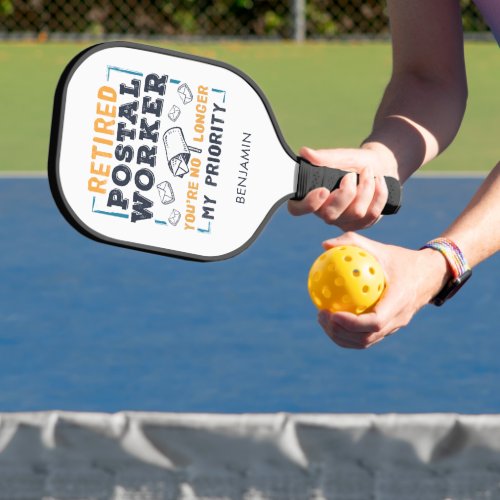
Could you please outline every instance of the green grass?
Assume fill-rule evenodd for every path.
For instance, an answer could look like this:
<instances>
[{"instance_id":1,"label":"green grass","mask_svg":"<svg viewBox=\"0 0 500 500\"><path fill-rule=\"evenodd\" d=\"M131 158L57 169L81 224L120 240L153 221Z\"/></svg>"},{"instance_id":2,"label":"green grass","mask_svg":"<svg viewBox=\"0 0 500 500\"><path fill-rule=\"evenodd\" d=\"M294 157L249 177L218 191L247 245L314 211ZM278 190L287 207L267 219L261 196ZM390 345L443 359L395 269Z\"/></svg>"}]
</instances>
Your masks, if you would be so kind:
<instances>
[{"instance_id":1,"label":"green grass","mask_svg":"<svg viewBox=\"0 0 500 500\"><path fill-rule=\"evenodd\" d=\"M257 82L270 100L286 140L295 151L302 145L314 147L356 147L369 131L372 119L391 69L390 47L389 43L309 43L302 45L290 43L271 43L167 44L171 48L222 60L239 67ZM46 166L53 94L58 78L66 63L87 45L74 43L2 43L0 47L0 87L2 94L1 146L2 150L0 171L44 171ZM500 66L497 46L492 43L469 43L466 47L470 97L467 112L460 132L452 146L440 157L425 168L435 170L489 170L498 160L498 148L496 141L500 127L497 84L500 79Z\"/></svg>"}]
</instances>

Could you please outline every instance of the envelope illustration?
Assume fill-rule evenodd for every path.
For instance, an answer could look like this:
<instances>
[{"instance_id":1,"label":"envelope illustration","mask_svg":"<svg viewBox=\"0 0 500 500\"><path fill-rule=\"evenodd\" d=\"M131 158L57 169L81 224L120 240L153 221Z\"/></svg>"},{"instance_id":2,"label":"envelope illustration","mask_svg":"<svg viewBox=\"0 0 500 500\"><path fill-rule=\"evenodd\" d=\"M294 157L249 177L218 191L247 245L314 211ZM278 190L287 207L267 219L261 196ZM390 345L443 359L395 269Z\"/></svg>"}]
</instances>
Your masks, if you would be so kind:
<instances>
[{"instance_id":1,"label":"envelope illustration","mask_svg":"<svg viewBox=\"0 0 500 500\"><path fill-rule=\"evenodd\" d=\"M173 209L168 219L168 222L172 225L176 226L178 223L181 217L181 213L178 210L174 209Z\"/></svg>"},{"instance_id":2,"label":"envelope illustration","mask_svg":"<svg viewBox=\"0 0 500 500\"><path fill-rule=\"evenodd\" d=\"M184 159L180 156L179 157L172 159L170 163L171 170L174 176L182 178L185 174L189 172L189 168Z\"/></svg>"},{"instance_id":3,"label":"envelope illustration","mask_svg":"<svg viewBox=\"0 0 500 500\"><path fill-rule=\"evenodd\" d=\"M173 105L168 113L168 116L170 120L175 122L179 117L181 113L181 111L179 107L175 105Z\"/></svg>"},{"instance_id":4,"label":"envelope illustration","mask_svg":"<svg viewBox=\"0 0 500 500\"><path fill-rule=\"evenodd\" d=\"M172 203L175 199L174 193L171 185L168 181L164 181L157 185L157 188L159 193L160 201L165 205Z\"/></svg>"},{"instance_id":5,"label":"envelope illustration","mask_svg":"<svg viewBox=\"0 0 500 500\"><path fill-rule=\"evenodd\" d=\"M188 162L189 162L191 154L190 149L187 145L181 128L177 127L173 127L166 131L163 137L166 154L169 167L174 176L182 178L185 174L189 172Z\"/></svg>"},{"instance_id":6,"label":"envelope illustration","mask_svg":"<svg viewBox=\"0 0 500 500\"><path fill-rule=\"evenodd\" d=\"M193 97L193 95L188 85L184 83L179 86L177 90L178 93L180 98L183 103L183 104L187 104L192 101Z\"/></svg>"}]
</instances>

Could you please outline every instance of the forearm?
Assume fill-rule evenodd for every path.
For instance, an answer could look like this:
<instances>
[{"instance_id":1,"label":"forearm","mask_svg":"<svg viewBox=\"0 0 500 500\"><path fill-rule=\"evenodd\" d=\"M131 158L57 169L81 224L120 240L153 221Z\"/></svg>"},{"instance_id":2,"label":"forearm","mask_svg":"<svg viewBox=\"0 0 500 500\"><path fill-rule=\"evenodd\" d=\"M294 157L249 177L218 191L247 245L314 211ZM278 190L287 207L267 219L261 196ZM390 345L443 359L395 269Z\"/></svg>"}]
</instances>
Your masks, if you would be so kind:
<instances>
[{"instance_id":1,"label":"forearm","mask_svg":"<svg viewBox=\"0 0 500 500\"><path fill-rule=\"evenodd\" d=\"M392 171L403 183L418 168L434 158L448 146L454 138L460 126L465 109L466 99L466 82L450 84L438 81L427 81L415 75L407 73L394 76L388 86L376 115L372 132L364 142L363 147L378 150L391 166Z\"/></svg>"},{"instance_id":2,"label":"forearm","mask_svg":"<svg viewBox=\"0 0 500 500\"><path fill-rule=\"evenodd\" d=\"M377 150L383 159L403 182L420 166L433 158L447 147L458 131L465 110L467 91L459 0L416 0L410 1L388 0L388 12L391 24L393 72L375 117L372 131L362 147Z\"/></svg>"},{"instance_id":3,"label":"forearm","mask_svg":"<svg viewBox=\"0 0 500 500\"><path fill-rule=\"evenodd\" d=\"M476 265L500 250L500 161L490 173L463 212L442 235L452 240L460 247L471 267Z\"/></svg>"},{"instance_id":4,"label":"forearm","mask_svg":"<svg viewBox=\"0 0 500 500\"><path fill-rule=\"evenodd\" d=\"M499 162L482 184L468 205L453 223L440 236L450 239L460 248L468 264L472 268L495 253L500 250L500 164ZM429 301L439 292L452 276L451 270L445 258L441 253L431 249L425 248L419 252L423 261L421 268L426 271L421 274L420 293L424 303Z\"/></svg>"}]
</instances>

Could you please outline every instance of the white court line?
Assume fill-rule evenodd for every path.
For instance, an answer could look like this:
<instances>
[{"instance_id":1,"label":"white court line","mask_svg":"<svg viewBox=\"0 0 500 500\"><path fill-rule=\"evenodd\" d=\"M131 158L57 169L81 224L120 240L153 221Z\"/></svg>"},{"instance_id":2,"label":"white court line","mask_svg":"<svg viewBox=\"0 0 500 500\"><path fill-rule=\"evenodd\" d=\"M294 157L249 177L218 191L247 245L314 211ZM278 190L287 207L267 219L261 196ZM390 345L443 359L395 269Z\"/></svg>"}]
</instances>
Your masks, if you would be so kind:
<instances>
[{"instance_id":1,"label":"white court line","mask_svg":"<svg viewBox=\"0 0 500 500\"><path fill-rule=\"evenodd\" d=\"M30 179L47 178L47 173L44 171L4 171L0 173L0 179Z\"/></svg>"},{"instance_id":2,"label":"white court line","mask_svg":"<svg viewBox=\"0 0 500 500\"><path fill-rule=\"evenodd\" d=\"M435 179L472 178L484 178L488 175L489 171L424 171L420 172L417 172L411 177L416 178L421 178L426 179L430 178Z\"/></svg>"}]
</instances>

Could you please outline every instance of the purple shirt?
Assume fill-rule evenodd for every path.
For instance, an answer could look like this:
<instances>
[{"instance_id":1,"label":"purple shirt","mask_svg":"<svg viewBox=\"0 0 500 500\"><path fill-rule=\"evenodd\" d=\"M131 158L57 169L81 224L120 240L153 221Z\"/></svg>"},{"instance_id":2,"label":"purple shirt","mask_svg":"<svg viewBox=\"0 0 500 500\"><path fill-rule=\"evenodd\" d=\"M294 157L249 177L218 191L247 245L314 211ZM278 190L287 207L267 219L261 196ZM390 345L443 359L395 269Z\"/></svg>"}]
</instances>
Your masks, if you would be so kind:
<instances>
[{"instance_id":1,"label":"purple shirt","mask_svg":"<svg viewBox=\"0 0 500 500\"><path fill-rule=\"evenodd\" d=\"M500 0L474 0L477 6L481 12L486 22L489 26L498 44L500 45Z\"/></svg>"}]
</instances>

